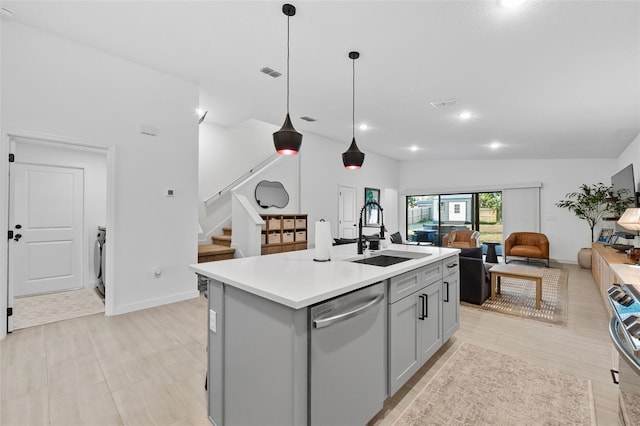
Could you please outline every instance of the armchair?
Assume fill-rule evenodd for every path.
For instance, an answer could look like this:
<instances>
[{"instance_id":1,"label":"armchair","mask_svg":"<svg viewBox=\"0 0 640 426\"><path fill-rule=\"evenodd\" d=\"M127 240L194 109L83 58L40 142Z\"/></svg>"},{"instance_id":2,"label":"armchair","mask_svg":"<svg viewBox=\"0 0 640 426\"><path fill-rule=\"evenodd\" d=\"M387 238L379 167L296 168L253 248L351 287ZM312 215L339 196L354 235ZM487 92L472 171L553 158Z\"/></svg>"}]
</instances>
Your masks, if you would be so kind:
<instances>
[{"instance_id":1,"label":"armchair","mask_svg":"<svg viewBox=\"0 0 640 426\"><path fill-rule=\"evenodd\" d=\"M478 242L479 232L472 230L462 229L460 230L452 230L447 234L443 236L442 241L442 247L465 248L472 248L478 246Z\"/></svg>"},{"instance_id":2,"label":"armchair","mask_svg":"<svg viewBox=\"0 0 640 426\"><path fill-rule=\"evenodd\" d=\"M529 232L514 232L505 240L504 249L505 263L509 263L508 256L515 257L526 258L528 263L530 259L539 259L546 263L546 266L549 267L549 242L547 236L541 233Z\"/></svg>"},{"instance_id":3,"label":"armchair","mask_svg":"<svg viewBox=\"0 0 640 426\"><path fill-rule=\"evenodd\" d=\"M490 296L490 278L488 266L483 263L482 256L482 247L462 249L459 256L460 286L460 299L473 304L480 305Z\"/></svg>"}]
</instances>

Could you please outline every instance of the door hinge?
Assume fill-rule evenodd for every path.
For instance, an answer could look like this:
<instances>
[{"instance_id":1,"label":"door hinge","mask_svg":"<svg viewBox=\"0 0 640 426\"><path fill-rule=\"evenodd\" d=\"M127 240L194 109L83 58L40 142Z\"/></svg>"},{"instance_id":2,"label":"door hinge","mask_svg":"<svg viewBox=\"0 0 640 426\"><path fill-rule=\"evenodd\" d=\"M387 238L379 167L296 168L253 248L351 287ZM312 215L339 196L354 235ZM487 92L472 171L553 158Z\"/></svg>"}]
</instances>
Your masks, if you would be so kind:
<instances>
[{"instance_id":1,"label":"door hinge","mask_svg":"<svg viewBox=\"0 0 640 426\"><path fill-rule=\"evenodd\" d=\"M9 230L8 233L8 239L13 239L14 237L14 232L11 230Z\"/></svg>"},{"instance_id":2,"label":"door hinge","mask_svg":"<svg viewBox=\"0 0 640 426\"><path fill-rule=\"evenodd\" d=\"M12 153L10 153L9 156L9 162L11 163L15 162L15 155Z\"/></svg>"},{"instance_id":3,"label":"door hinge","mask_svg":"<svg viewBox=\"0 0 640 426\"><path fill-rule=\"evenodd\" d=\"M13 315L13 309L12 307L8 307L7 310L7 317L9 317Z\"/></svg>"}]
</instances>

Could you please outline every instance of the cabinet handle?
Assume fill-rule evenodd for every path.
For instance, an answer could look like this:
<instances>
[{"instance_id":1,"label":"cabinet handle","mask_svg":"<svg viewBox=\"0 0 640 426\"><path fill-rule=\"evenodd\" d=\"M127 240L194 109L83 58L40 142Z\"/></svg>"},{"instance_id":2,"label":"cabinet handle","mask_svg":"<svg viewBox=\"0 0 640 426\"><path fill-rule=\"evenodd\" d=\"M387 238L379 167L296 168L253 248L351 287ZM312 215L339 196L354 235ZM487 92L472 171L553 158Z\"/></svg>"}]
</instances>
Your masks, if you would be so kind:
<instances>
[{"instance_id":1,"label":"cabinet handle","mask_svg":"<svg viewBox=\"0 0 640 426\"><path fill-rule=\"evenodd\" d=\"M428 294L423 294L425 303L424 304L424 318L428 318Z\"/></svg>"},{"instance_id":2,"label":"cabinet handle","mask_svg":"<svg viewBox=\"0 0 640 426\"><path fill-rule=\"evenodd\" d=\"M444 281L444 283L446 286L446 297L444 301L445 302L449 303L449 282Z\"/></svg>"},{"instance_id":3,"label":"cabinet handle","mask_svg":"<svg viewBox=\"0 0 640 426\"><path fill-rule=\"evenodd\" d=\"M425 301L423 297L423 295L419 295L420 303L420 314L418 318L419 320L423 320L425 319L424 312Z\"/></svg>"},{"instance_id":4,"label":"cabinet handle","mask_svg":"<svg viewBox=\"0 0 640 426\"><path fill-rule=\"evenodd\" d=\"M451 269L449 268L453 268L459 265L456 263L452 263L454 264L449 264L448 263L447 268Z\"/></svg>"}]
</instances>

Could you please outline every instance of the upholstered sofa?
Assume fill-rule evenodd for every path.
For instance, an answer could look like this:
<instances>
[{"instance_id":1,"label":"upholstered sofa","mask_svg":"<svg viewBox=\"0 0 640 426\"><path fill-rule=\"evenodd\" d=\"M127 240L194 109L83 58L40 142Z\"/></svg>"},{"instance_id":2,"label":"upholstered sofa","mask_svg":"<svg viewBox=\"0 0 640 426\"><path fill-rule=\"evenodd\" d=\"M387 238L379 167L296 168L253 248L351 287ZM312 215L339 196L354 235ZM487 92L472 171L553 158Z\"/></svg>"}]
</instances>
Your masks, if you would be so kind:
<instances>
[{"instance_id":1,"label":"upholstered sofa","mask_svg":"<svg viewBox=\"0 0 640 426\"><path fill-rule=\"evenodd\" d=\"M479 235L478 231L464 229L460 230L453 230L443 236L442 241L442 247L465 248L470 248L478 246L478 239Z\"/></svg>"},{"instance_id":2,"label":"upholstered sofa","mask_svg":"<svg viewBox=\"0 0 640 426\"><path fill-rule=\"evenodd\" d=\"M489 266L483 263L481 246L476 248L462 248L459 257L460 285L460 300L468 302L473 304L480 305L490 296L490 281Z\"/></svg>"},{"instance_id":3,"label":"upholstered sofa","mask_svg":"<svg viewBox=\"0 0 640 426\"><path fill-rule=\"evenodd\" d=\"M546 263L546 266L549 267L549 242L547 236L541 233L529 232L514 232L505 240L504 249L505 263L509 263L509 257L515 257L524 258L528 261L531 259L538 259Z\"/></svg>"}]
</instances>

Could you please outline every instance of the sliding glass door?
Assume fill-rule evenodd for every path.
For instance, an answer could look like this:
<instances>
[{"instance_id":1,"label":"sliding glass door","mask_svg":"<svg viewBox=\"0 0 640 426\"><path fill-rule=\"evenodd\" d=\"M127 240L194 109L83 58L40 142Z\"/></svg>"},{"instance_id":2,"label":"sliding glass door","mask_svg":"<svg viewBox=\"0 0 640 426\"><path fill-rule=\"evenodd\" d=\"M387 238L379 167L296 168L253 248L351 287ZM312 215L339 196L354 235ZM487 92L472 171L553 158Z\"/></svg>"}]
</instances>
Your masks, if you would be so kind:
<instances>
[{"instance_id":1,"label":"sliding glass door","mask_svg":"<svg viewBox=\"0 0 640 426\"><path fill-rule=\"evenodd\" d=\"M500 191L490 193L469 193L408 196L406 207L407 240L414 242L427 242L437 246L441 246L443 236L452 230L461 229L478 230L480 234L480 241L502 242L502 200Z\"/></svg>"}]
</instances>

